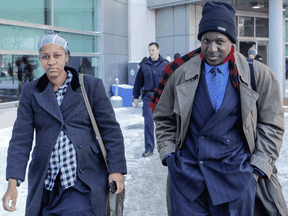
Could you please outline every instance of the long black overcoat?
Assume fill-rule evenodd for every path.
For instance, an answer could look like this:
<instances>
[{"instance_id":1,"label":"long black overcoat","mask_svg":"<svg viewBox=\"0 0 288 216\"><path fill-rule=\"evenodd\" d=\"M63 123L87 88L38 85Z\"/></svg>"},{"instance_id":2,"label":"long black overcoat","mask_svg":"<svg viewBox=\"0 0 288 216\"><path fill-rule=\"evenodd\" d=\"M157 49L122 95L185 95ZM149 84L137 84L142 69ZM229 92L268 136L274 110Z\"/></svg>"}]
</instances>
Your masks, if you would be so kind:
<instances>
[{"instance_id":1,"label":"long black overcoat","mask_svg":"<svg viewBox=\"0 0 288 216\"><path fill-rule=\"evenodd\" d=\"M105 201L107 189L108 174L117 172L125 174L127 172L122 133L120 127L115 118L114 112L110 102L106 94L102 80L91 76L84 75L85 88L103 140L105 144L109 166L109 172L107 172L98 142L95 137L94 133L82 95L77 72L71 68L65 67L66 72L68 70L73 73L73 78L60 107L58 106L55 94L51 83L50 83L46 74L34 81L24 85L20 98L16 121L14 125L13 131L8 150L6 176L7 179L11 177L25 180L26 169L32 147L33 147L32 159L29 165L28 176L28 193L26 205L26 215L33 216L38 216L40 210L45 178L49 163L50 156L59 134L63 130L73 143L77 156L77 174L80 179L90 187L92 194L92 202L96 215L104 215L105 207ZM32 145L34 137L34 128L36 132L36 141L34 147Z\"/></svg>"}]
</instances>

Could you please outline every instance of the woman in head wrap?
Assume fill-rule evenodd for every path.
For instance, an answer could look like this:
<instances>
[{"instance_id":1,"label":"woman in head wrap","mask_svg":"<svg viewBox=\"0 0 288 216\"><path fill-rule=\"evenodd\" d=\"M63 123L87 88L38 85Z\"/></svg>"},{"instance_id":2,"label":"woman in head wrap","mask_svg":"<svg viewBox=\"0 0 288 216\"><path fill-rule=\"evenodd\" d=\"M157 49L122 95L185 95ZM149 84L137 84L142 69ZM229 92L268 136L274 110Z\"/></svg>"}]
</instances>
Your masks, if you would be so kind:
<instances>
[{"instance_id":1,"label":"woman in head wrap","mask_svg":"<svg viewBox=\"0 0 288 216\"><path fill-rule=\"evenodd\" d=\"M36 138L28 173L28 194L26 204L26 215L33 216L44 215L105 215L106 196L108 182L116 181L118 194L124 189L124 182L122 174L127 173L124 151L123 137L118 123L115 118L114 112L106 93L102 80L91 76L84 76L84 80L86 91L106 149L109 168L108 173L100 149L93 131L80 88L78 73L72 68L66 67L70 54L67 40L58 34L50 33L41 37L38 44L40 62L45 71L44 75L38 79L24 85L20 99L16 121L14 125L12 137L9 144L7 160L6 177L8 181L8 189L3 198L3 208L8 211L15 211L17 192L16 188L25 178L26 168L32 146L34 131L36 131Z\"/></svg>"}]
</instances>

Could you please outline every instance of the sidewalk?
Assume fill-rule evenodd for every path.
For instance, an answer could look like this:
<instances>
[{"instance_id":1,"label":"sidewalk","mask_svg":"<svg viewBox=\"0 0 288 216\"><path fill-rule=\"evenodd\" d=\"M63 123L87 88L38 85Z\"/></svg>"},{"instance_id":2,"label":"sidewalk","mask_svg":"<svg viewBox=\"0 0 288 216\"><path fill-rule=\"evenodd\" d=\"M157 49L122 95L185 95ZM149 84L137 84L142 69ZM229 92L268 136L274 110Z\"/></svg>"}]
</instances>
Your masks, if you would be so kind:
<instances>
[{"instance_id":1,"label":"sidewalk","mask_svg":"<svg viewBox=\"0 0 288 216\"><path fill-rule=\"evenodd\" d=\"M115 109L116 116L121 126L125 141L125 147L128 170L125 183L126 193L124 216L167 216L165 191L167 172L167 168L162 165L159 159L159 155L155 147L154 155L144 159L141 155L144 150L144 121L142 117L142 111L141 107L130 107L126 108ZM13 122L16 116L16 108L5 110L0 110L0 190L1 199L4 194L7 186L5 179L6 155L8 144L11 134ZM277 162L278 174L279 179L282 186L287 205L288 205L288 165L287 161L288 155L288 132L285 132L283 146L281 150L280 158ZM25 181L18 190L17 212L11 213L5 212L1 207L0 214L2 216L24 216L25 200L27 193L27 181ZM286 130L288 131L288 113L285 114Z\"/></svg>"}]
</instances>

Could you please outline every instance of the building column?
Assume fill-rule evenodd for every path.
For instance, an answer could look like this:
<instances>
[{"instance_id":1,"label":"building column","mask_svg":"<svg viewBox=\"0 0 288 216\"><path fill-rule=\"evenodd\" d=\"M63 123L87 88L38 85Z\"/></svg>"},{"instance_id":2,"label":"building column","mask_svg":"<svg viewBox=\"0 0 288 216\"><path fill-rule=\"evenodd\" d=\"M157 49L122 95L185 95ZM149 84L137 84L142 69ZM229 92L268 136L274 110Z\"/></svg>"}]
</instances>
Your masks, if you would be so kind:
<instances>
[{"instance_id":1,"label":"building column","mask_svg":"<svg viewBox=\"0 0 288 216\"><path fill-rule=\"evenodd\" d=\"M283 4L283 0L269 0L269 63L270 67L274 72L276 75L280 84L280 88L282 96L282 99L284 95L285 97L285 92L284 83L285 85L284 75L285 71L284 70L284 44L283 39L284 35L283 26L283 10L282 12Z\"/></svg>"},{"instance_id":2,"label":"building column","mask_svg":"<svg viewBox=\"0 0 288 216\"><path fill-rule=\"evenodd\" d=\"M148 43L156 41L155 30L156 32L155 25L155 10L149 10L147 7L147 0L128 0L128 45L129 61L141 61L144 56L149 56L148 47Z\"/></svg>"}]
</instances>

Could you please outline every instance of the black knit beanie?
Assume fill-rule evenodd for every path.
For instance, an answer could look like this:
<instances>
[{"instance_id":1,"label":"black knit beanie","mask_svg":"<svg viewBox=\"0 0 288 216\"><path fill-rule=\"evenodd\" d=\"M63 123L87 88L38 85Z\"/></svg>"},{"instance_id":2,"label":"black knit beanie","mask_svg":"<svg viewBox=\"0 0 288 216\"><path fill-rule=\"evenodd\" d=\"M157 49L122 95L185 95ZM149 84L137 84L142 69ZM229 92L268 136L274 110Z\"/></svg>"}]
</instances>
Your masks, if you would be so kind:
<instances>
[{"instance_id":1,"label":"black knit beanie","mask_svg":"<svg viewBox=\"0 0 288 216\"><path fill-rule=\"evenodd\" d=\"M201 41L201 38L203 34L209 31L214 31L219 32L225 35L230 39L233 44L235 44L237 39L236 29L235 16L235 10L232 6L227 3L223 2L219 2L209 1L210 2L206 2L203 8L202 13L202 18L200 22L199 27L198 40Z\"/></svg>"}]
</instances>

